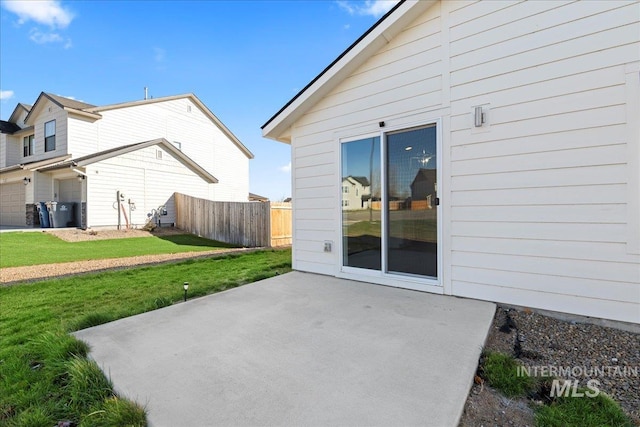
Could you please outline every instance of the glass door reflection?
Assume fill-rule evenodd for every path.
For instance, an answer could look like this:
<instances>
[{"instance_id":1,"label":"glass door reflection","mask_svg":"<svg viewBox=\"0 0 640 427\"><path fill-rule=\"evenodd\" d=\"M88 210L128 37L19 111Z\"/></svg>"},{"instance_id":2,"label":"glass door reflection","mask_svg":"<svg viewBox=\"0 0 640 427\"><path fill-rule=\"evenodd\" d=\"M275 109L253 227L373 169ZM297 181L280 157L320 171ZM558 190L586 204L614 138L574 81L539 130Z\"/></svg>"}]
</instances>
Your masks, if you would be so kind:
<instances>
[{"instance_id":1,"label":"glass door reflection","mask_svg":"<svg viewBox=\"0 0 640 427\"><path fill-rule=\"evenodd\" d=\"M342 215L343 266L354 267L375 270L381 270L382 249L381 240L381 192L380 137L372 137L342 144L342 183L341 187Z\"/></svg>"},{"instance_id":2,"label":"glass door reflection","mask_svg":"<svg viewBox=\"0 0 640 427\"><path fill-rule=\"evenodd\" d=\"M438 229L437 224L437 180L436 125L391 133L387 134L385 155L386 165L386 193L385 204L387 239L386 263L388 272L433 277L438 277L437 264Z\"/></svg>"}]
</instances>

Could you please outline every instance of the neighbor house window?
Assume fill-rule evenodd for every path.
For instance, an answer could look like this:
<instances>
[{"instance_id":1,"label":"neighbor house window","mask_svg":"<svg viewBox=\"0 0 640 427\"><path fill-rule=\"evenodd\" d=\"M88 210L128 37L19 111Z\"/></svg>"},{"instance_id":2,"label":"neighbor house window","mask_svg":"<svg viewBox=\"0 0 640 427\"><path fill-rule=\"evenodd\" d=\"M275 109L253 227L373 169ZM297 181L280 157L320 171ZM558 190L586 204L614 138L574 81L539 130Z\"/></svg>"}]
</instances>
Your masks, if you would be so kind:
<instances>
[{"instance_id":1,"label":"neighbor house window","mask_svg":"<svg viewBox=\"0 0 640 427\"><path fill-rule=\"evenodd\" d=\"M34 135L30 135L23 138L23 157L27 157L32 155L33 153Z\"/></svg>"},{"instance_id":2,"label":"neighbor house window","mask_svg":"<svg viewBox=\"0 0 640 427\"><path fill-rule=\"evenodd\" d=\"M55 136L56 132L55 120L45 123L45 152L47 152L55 150L56 146Z\"/></svg>"}]
</instances>

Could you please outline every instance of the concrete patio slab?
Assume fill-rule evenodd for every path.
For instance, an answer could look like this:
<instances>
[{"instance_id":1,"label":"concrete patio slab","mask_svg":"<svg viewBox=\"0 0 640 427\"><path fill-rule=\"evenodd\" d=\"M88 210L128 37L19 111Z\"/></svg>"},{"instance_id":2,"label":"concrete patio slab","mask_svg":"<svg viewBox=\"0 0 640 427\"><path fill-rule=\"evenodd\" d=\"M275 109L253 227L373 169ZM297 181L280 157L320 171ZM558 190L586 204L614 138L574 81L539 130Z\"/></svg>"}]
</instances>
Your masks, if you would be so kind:
<instances>
[{"instance_id":1,"label":"concrete patio slab","mask_svg":"<svg viewBox=\"0 0 640 427\"><path fill-rule=\"evenodd\" d=\"M495 310L495 304L350 281L306 273L294 272L217 294L77 332L76 336L91 345L91 355L111 378L120 394L147 405L149 422L153 426L377 426L457 426Z\"/></svg>"}]
</instances>

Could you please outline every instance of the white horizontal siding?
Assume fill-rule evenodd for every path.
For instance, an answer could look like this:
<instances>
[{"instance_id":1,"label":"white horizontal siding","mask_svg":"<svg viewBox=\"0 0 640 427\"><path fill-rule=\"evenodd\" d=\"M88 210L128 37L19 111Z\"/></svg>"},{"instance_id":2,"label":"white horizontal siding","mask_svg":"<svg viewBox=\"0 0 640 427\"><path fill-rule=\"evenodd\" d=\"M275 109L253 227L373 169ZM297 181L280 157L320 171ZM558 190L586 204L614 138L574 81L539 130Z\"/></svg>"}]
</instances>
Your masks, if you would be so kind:
<instances>
[{"instance_id":1,"label":"white horizontal siding","mask_svg":"<svg viewBox=\"0 0 640 427\"><path fill-rule=\"evenodd\" d=\"M588 1L583 4L576 2L564 4L557 2L539 2L526 8L516 6L502 10L506 13L501 18L508 21L501 25L494 26L504 21L496 21L496 14L475 20L473 24L463 25L452 28L451 61L452 69L456 70L468 67L472 64L481 64L518 54L552 45L610 29L613 21L617 27L635 23L634 10L637 6L629 2L603 1ZM473 34L461 34L462 30L466 32L481 31ZM522 40L526 36L526 49L522 45ZM517 12L525 16L515 19ZM482 28L490 24L492 28ZM491 19L491 23L482 22ZM571 15L576 17L567 19Z\"/></svg>"},{"instance_id":2,"label":"white horizontal siding","mask_svg":"<svg viewBox=\"0 0 640 427\"><path fill-rule=\"evenodd\" d=\"M451 87L451 100L462 100L482 95L490 94L497 91L515 87L531 85L573 75L624 64L637 60L638 54L637 46L630 44L622 45L574 57L559 59L554 62L546 62L536 66L517 70L507 73L502 69L503 73L492 77L485 77L480 84L475 80L459 84Z\"/></svg>"},{"instance_id":3,"label":"white horizontal siding","mask_svg":"<svg viewBox=\"0 0 640 427\"><path fill-rule=\"evenodd\" d=\"M175 212L172 196L175 191L196 197L207 198L209 193L209 186L214 184L208 184L162 149L162 160L156 158L157 145L147 148L99 162L87 167L87 184L89 189L87 198L88 226L92 227L117 225L117 211L114 207L117 191L123 192L125 199L125 207L128 216L128 200L134 201L136 208L132 213L131 223L137 226L144 226L152 211L162 205L167 205L168 216L162 216L161 220L163 224L175 223ZM161 185L164 183L171 183L171 185ZM124 217L121 222L124 226Z\"/></svg>"},{"instance_id":4,"label":"white horizontal siding","mask_svg":"<svg viewBox=\"0 0 640 427\"><path fill-rule=\"evenodd\" d=\"M491 254L502 254L528 256L539 256L543 253L545 257L572 260L585 260L632 263L637 263L639 259L638 255L627 254L621 258L620 254L624 249L624 243L608 242L598 242L599 251L593 251L594 242L588 241L566 241L546 240L536 237L525 239L516 237L494 238L488 240L484 237L454 236L452 238L452 250Z\"/></svg>"},{"instance_id":5,"label":"white horizontal siding","mask_svg":"<svg viewBox=\"0 0 640 427\"><path fill-rule=\"evenodd\" d=\"M220 182L203 198L224 201L247 201L249 190L249 158L187 97L169 101L159 102L101 111L102 119L92 122L70 117L72 154L77 157L125 145L161 138L165 138L171 142L179 142L184 153L217 178Z\"/></svg>"},{"instance_id":6,"label":"white horizontal siding","mask_svg":"<svg viewBox=\"0 0 640 427\"><path fill-rule=\"evenodd\" d=\"M86 156L100 151L99 136L99 122L83 118L79 118L71 115L68 120L68 138L70 142L70 146L71 154L76 158Z\"/></svg>"},{"instance_id":7,"label":"white horizontal siding","mask_svg":"<svg viewBox=\"0 0 640 427\"><path fill-rule=\"evenodd\" d=\"M341 211L336 200L340 183L339 168L336 164L339 147L335 134L362 125L368 127L382 120L392 121L394 117L404 117L429 109L440 108L442 101L442 59L439 8L433 8L412 23L311 109L296 123L293 133L294 180L293 185L295 208L294 231L294 265L296 269L325 274L334 274L340 257L337 251L340 234L338 219ZM326 239L334 242L334 251L328 254L323 252L323 243Z\"/></svg>"},{"instance_id":8,"label":"white horizontal siding","mask_svg":"<svg viewBox=\"0 0 640 427\"><path fill-rule=\"evenodd\" d=\"M638 2L559 2L482 1L478 2L443 2L424 13L300 118L292 128L294 207L294 268L333 275L340 264L340 254L322 254L323 240L340 240L339 138L378 131L377 123L417 123L419 117L442 117L444 178L439 187L443 205L444 291L464 296L636 322L640 321L640 256L627 251L630 210L629 169L638 166L630 160L629 100L629 64L640 61L640 8ZM488 105L488 124L477 130L473 125L472 110L475 105Z\"/></svg>"},{"instance_id":9,"label":"white horizontal siding","mask_svg":"<svg viewBox=\"0 0 640 427\"><path fill-rule=\"evenodd\" d=\"M54 193L54 182L52 177L50 174L40 173L35 173L34 176L34 195L35 199L34 200L36 203L41 202L45 202L55 200Z\"/></svg>"},{"instance_id":10,"label":"white horizontal siding","mask_svg":"<svg viewBox=\"0 0 640 427\"><path fill-rule=\"evenodd\" d=\"M493 189L457 191L451 193L451 204L459 209L466 207L513 206L533 206L543 204L550 207L556 205L578 205L586 209L591 205L617 205L626 203L626 184L597 184L590 185L554 187L554 191L550 193L548 189L540 187L528 188Z\"/></svg>"},{"instance_id":11,"label":"white horizontal siding","mask_svg":"<svg viewBox=\"0 0 640 427\"><path fill-rule=\"evenodd\" d=\"M2 134L0 137L2 142L0 148L0 167L4 167L11 166L21 163L22 153L22 137L16 137L5 134Z\"/></svg>"},{"instance_id":12,"label":"white horizontal siding","mask_svg":"<svg viewBox=\"0 0 640 427\"><path fill-rule=\"evenodd\" d=\"M639 302L640 258L626 253L628 207L627 193L627 133L624 64L639 59L640 12L637 3L621 2L523 2L462 22L451 29L452 134L452 187L452 286L456 294L477 297L479 288L486 295L482 298L553 309L542 295L562 298L570 296L594 299L593 308L602 300ZM488 132L474 132L470 108L481 103L490 103ZM572 303L563 311L581 311ZM467 17L477 5L463 9ZM612 315L602 308L600 316ZM582 314L598 312L593 309Z\"/></svg>"},{"instance_id":13,"label":"white horizontal siding","mask_svg":"<svg viewBox=\"0 0 640 427\"><path fill-rule=\"evenodd\" d=\"M539 308L552 311L562 312L609 319L621 321L638 323L637 284L630 284L628 293L624 301L612 300L603 298L584 296L582 290L577 294L550 292L545 292L539 289L522 289L507 284L503 286L495 286L495 280L492 280L493 284L488 285L474 281L468 281L454 280L452 284L453 290L456 295L479 299L504 302L525 307ZM599 281L600 295L606 295L610 284L606 282Z\"/></svg>"},{"instance_id":14,"label":"white horizontal siding","mask_svg":"<svg viewBox=\"0 0 640 427\"><path fill-rule=\"evenodd\" d=\"M555 132L551 135L544 133L497 140L489 140L477 143L459 145L451 147L452 161L458 161L535 153L549 153L560 150L580 149L584 148L602 146L604 142L618 144L626 142L626 124L616 124L597 127L586 127L582 129L572 129Z\"/></svg>"},{"instance_id":15,"label":"white horizontal siding","mask_svg":"<svg viewBox=\"0 0 640 427\"><path fill-rule=\"evenodd\" d=\"M34 151L32 156L22 157L22 140L20 139L19 147L20 163L29 162L33 162L56 157L68 154L67 147L67 112L47 99L43 98L40 100L43 104L39 113L33 122L34 130ZM47 122L55 120L56 131L55 140L55 150L47 152L45 152L44 126Z\"/></svg>"}]
</instances>

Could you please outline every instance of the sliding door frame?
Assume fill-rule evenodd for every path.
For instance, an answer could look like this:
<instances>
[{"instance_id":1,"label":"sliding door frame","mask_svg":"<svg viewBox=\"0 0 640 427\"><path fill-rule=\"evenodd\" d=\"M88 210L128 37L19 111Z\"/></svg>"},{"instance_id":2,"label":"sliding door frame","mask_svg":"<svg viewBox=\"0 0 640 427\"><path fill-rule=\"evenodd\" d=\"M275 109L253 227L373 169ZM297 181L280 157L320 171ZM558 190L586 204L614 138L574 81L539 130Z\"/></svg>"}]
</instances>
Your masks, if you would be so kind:
<instances>
[{"instance_id":1,"label":"sliding door frame","mask_svg":"<svg viewBox=\"0 0 640 427\"><path fill-rule=\"evenodd\" d=\"M339 230L337 266L337 277L370 282L384 285L439 293L443 293L443 220L449 220L442 217L443 208L442 197L444 193L442 174L442 121L440 117L435 119L380 128L378 132L351 133L338 138L338 169L337 202L339 209ZM437 212L437 265L438 277L422 277L414 275L391 272L387 272L388 236L388 214L386 208L388 204L387 183L387 161L386 157L387 149L387 134L402 131L436 125L436 158L437 196L441 202L436 206ZM345 266L344 263L342 197L342 148L343 144L373 137L380 137L380 169L382 198L381 203L381 270L375 270Z\"/></svg>"}]
</instances>

